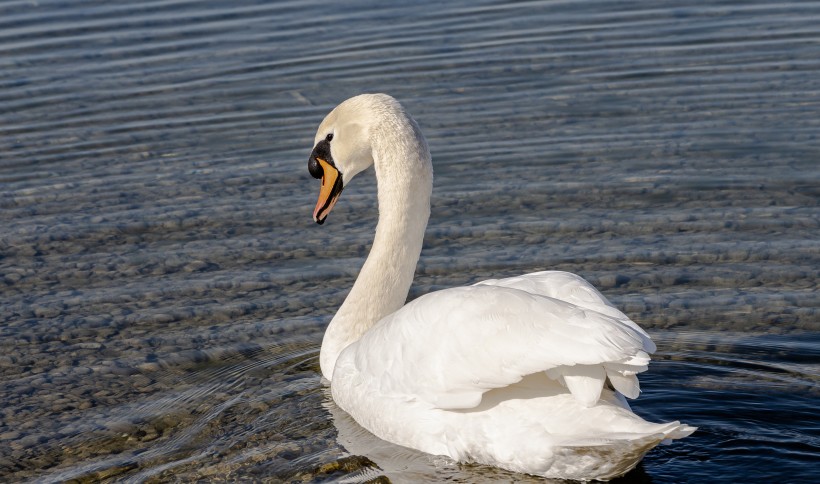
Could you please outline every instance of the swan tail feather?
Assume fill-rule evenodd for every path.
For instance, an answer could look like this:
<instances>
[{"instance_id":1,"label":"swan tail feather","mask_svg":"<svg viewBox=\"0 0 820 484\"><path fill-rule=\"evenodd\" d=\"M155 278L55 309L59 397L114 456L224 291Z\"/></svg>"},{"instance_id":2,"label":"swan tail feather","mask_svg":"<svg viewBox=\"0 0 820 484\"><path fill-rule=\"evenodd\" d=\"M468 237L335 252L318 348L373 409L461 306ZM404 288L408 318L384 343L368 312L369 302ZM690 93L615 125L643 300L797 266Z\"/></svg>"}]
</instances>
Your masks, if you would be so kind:
<instances>
[{"instance_id":1,"label":"swan tail feather","mask_svg":"<svg viewBox=\"0 0 820 484\"><path fill-rule=\"evenodd\" d=\"M697 430L697 427L692 426L680 423L678 420L670 423L664 433L664 439L662 443L667 444L674 440L683 438L689 436Z\"/></svg>"}]
</instances>

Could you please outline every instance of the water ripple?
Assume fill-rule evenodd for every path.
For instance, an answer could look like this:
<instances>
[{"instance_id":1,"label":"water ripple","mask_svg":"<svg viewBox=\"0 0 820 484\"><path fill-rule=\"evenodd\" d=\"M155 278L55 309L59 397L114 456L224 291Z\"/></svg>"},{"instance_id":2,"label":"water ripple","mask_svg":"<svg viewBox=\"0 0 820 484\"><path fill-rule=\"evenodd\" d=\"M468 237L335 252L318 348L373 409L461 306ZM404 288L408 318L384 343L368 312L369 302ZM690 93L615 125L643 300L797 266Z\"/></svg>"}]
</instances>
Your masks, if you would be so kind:
<instances>
[{"instance_id":1,"label":"water ripple","mask_svg":"<svg viewBox=\"0 0 820 484\"><path fill-rule=\"evenodd\" d=\"M626 482L809 481L817 472L818 316L820 157L820 8L816 2L579 2L566 1L411 3L375 6L372 2L151 0L143 2L6 1L0 4L0 317L0 374L5 387L0 414L0 477L13 481L258 479L356 482L386 475L395 481L517 480L527 477L478 466L460 465L376 441L334 406L318 373L317 356L324 325L342 301L368 251L377 214L373 174L358 176L321 230L309 219L316 192L304 166L318 121L340 100L363 91L387 91L403 101L428 136L436 172L432 214L411 298L435 289L540 269L568 269L587 278L657 338L660 350L634 409L656 420L680 419L701 428L692 438L654 451Z\"/></svg>"}]
</instances>

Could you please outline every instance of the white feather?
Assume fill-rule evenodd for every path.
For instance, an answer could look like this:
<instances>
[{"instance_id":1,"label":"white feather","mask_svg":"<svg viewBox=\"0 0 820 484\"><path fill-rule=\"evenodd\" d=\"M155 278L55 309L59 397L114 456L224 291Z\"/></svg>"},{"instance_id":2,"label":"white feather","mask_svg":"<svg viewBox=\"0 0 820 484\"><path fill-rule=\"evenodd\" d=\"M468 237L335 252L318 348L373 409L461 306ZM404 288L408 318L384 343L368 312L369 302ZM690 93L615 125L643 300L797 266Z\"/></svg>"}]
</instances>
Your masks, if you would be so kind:
<instances>
[{"instance_id":1,"label":"white feather","mask_svg":"<svg viewBox=\"0 0 820 484\"><path fill-rule=\"evenodd\" d=\"M419 255L430 208L432 169L429 153L417 125L396 101L385 95L361 95L344 102L330 113L317 131L317 143L334 132L330 150L344 183L370 164L376 165L380 216L372 249L352 289L327 329L320 354L321 371L331 381L332 399L361 425L380 438L421 451L547 477L584 480L613 478L633 469L646 452L665 439L683 438L695 429L678 423L653 424L632 413L622 395L635 399L640 391L636 374L646 370L655 346L646 333L579 276L565 272L547 271L429 293L403 306Z\"/></svg>"}]
</instances>

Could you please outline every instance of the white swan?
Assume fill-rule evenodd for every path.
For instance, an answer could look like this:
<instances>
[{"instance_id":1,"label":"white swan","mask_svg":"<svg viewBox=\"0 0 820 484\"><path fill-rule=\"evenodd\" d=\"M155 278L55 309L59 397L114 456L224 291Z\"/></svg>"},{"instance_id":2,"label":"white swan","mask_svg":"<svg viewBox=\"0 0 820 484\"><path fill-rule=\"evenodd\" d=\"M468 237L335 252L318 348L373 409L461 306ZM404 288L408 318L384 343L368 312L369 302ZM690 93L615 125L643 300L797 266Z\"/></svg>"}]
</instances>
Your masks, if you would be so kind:
<instances>
[{"instance_id":1,"label":"white swan","mask_svg":"<svg viewBox=\"0 0 820 484\"><path fill-rule=\"evenodd\" d=\"M322 224L344 188L358 172L374 165L378 184L379 217L372 249L351 291L325 331L320 356L321 373L330 381L333 400L362 426L384 440L426 452L546 477L583 480L616 478L632 469L652 447L664 440L686 437L696 429L678 422L663 424L650 423L632 413L622 395L635 399L640 391L636 374L645 370L655 346L647 334L579 276L564 272L541 272L430 293L404 305L417 263L429 214L433 173L428 147L417 124L392 97L382 94L365 94L348 99L328 114L319 127L309 162L310 174L323 180L313 218Z\"/></svg>"}]
</instances>

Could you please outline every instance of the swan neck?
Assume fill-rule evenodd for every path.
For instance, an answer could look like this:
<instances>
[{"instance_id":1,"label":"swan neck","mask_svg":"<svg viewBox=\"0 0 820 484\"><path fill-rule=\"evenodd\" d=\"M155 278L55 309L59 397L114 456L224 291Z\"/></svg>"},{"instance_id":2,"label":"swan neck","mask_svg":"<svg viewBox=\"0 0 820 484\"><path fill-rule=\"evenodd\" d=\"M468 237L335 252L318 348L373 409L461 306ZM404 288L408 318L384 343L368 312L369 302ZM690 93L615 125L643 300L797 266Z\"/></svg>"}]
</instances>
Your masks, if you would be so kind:
<instances>
[{"instance_id":1,"label":"swan neck","mask_svg":"<svg viewBox=\"0 0 820 484\"><path fill-rule=\"evenodd\" d=\"M320 361L323 375L330 380L337 358L344 348L360 339L364 333L384 317L400 309L405 303L421 251L425 229L429 218L432 187L432 166L427 146L416 125L411 119L404 132L410 131L412 141L391 139L387 132L372 142L378 193L379 217L371 250L349 294L326 330L321 350Z\"/></svg>"}]
</instances>

